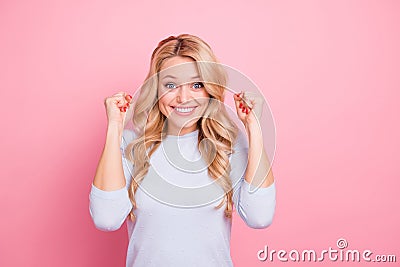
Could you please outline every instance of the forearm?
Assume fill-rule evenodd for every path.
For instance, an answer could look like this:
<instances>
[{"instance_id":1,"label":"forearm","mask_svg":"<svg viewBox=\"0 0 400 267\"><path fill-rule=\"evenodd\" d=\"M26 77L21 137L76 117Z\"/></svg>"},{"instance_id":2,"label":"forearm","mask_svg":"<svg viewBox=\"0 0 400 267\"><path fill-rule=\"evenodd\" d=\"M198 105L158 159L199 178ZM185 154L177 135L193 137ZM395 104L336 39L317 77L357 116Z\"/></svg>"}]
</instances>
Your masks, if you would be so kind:
<instances>
[{"instance_id":1,"label":"forearm","mask_svg":"<svg viewBox=\"0 0 400 267\"><path fill-rule=\"evenodd\" d=\"M107 129L106 139L104 148L97 167L96 172L93 183L96 187L102 190L107 191L111 191L120 189L125 187L126 183L122 163L122 157L120 149L122 133L122 127L115 123L109 123Z\"/></svg>"},{"instance_id":2,"label":"forearm","mask_svg":"<svg viewBox=\"0 0 400 267\"><path fill-rule=\"evenodd\" d=\"M254 186L267 187L271 185L274 181L274 179L271 166L264 148L261 128L257 125L247 125L246 129L249 140L248 159L248 164L246 169L245 178L246 181Z\"/></svg>"}]
</instances>

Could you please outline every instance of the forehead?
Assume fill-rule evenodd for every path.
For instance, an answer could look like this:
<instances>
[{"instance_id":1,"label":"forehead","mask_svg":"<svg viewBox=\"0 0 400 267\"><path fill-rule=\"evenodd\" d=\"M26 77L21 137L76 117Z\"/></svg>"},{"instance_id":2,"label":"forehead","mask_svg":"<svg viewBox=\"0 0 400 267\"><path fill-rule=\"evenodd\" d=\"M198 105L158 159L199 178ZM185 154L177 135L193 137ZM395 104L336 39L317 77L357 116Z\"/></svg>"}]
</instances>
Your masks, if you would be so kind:
<instances>
[{"instance_id":1,"label":"forehead","mask_svg":"<svg viewBox=\"0 0 400 267\"><path fill-rule=\"evenodd\" d=\"M199 77L199 74L196 62L192 59L187 57L174 56L176 57L169 58L164 61L161 67L159 74L160 79L171 78L169 79L189 80L196 77Z\"/></svg>"}]
</instances>

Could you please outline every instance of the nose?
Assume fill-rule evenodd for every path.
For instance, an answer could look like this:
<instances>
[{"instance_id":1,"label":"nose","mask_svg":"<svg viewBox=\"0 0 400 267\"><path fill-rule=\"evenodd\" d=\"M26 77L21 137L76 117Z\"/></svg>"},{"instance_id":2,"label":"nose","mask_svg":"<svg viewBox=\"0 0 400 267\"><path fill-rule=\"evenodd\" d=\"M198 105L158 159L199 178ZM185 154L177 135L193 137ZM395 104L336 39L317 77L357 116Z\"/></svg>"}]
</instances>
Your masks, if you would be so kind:
<instances>
[{"instance_id":1,"label":"nose","mask_svg":"<svg viewBox=\"0 0 400 267\"><path fill-rule=\"evenodd\" d=\"M183 84L179 86L177 92L177 100L179 103L183 103L189 100L190 98L190 84Z\"/></svg>"}]
</instances>

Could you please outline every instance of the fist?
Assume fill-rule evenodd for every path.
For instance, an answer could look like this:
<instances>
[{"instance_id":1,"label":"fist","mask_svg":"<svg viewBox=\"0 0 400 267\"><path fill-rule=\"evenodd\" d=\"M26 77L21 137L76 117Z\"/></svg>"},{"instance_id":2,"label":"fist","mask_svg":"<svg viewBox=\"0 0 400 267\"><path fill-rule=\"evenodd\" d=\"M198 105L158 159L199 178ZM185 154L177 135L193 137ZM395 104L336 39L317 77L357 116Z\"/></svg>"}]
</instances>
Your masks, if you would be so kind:
<instances>
[{"instance_id":1,"label":"fist","mask_svg":"<svg viewBox=\"0 0 400 267\"><path fill-rule=\"evenodd\" d=\"M126 114L126 110L130 107L130 104L132 100L132 96L123 92L119 92L115 94L106 98L105 97L104 103L106 110L108 122L115 122L123 124L125 119Z\"/></svg>"}]
</instances>

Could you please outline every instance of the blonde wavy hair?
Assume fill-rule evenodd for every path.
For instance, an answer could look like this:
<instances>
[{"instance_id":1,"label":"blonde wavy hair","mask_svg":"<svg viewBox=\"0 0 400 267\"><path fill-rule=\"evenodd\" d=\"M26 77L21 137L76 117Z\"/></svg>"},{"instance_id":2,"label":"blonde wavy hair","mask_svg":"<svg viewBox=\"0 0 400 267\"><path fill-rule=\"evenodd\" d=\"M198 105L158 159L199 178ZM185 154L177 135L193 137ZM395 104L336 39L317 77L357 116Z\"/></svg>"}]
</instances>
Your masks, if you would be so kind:
<instances>
[{"instance_id":1,"label":"blonde wavy hair","mask_svg":"<svg viewBox=\"0 0 400 267\"><path fill-rule=\"evenodd\" d=\"M125 155L133 164L134 170L128 192L133 208L128 216L133 222L136 217L133 210L137 208L135 197L135 193L148 171L150 165L148 160L160 145L164 135L163 128L167 119L158 108L158 74L164 61L169 58L177 56L188 57L195 61L200 75L204 83L204 87L208 94L217 101L211 101L202 117L197 123L198 133L198 148L205 162L209 162L208 173L224 190L225 195L220 204L215 207L217 209L221 208L223 204L227 204L224 213L227 218L232 218L233 202L232 197L233 193L231 180L229 176L231 168L228 156L233 153L233 144L237 139L238 127L230 118L223 104L226 81L226 74L219 64L211 64L219 62L208 44L198 37L187 34L182 34L177 36L171 36L161 41L153 52L151 58L150 69L144 83L141 87L139 95L135 103L132 120L138 137L127 146ZM206 138L213 142L200 142ZM212 149L215 153L206 153Z\"/></svg>"}]
</instances>

